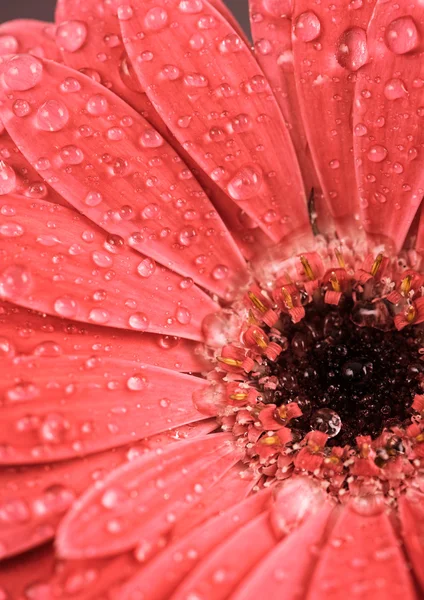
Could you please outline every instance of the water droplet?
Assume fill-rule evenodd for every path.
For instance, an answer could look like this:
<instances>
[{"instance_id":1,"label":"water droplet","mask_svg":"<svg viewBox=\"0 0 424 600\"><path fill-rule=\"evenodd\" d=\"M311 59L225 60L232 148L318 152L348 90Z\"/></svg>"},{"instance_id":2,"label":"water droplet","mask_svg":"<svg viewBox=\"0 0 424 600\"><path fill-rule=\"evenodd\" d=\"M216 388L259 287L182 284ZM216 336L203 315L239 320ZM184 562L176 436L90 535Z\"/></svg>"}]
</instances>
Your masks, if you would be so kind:
<instances>
[{"instance_id":1,"label":"water droplet","mask_svg":"<svg viewBox=\"0 0 424 600\"><path fill-rule=\"evenodd\" d=\"M19 99L14 102L13 107L13 111L16 116L21 118L26 116L30 114L31 110L31 108L29 104L26 100L20 99Z\"/></svg>"},{"instance_id":2,"label":"water droplet","mask_svg":"<svg viewBox=\"0 0 424 600\"><path fill-rule=\"evenodd\" d=\"M213 279L218 280L222 280L228 277L229 270L227 266L223 265L217 265L212 271L212 275Z\"/></svg>"},{"instance_id":3,"label":"water droplet","mask_svg":"<svg viewBox=\"0 0 424 600\"><path fill-rule=\"evenodd\" d=\"M301 14L300 14L295 23L294 28L295 34L298 39L304 42L309 42L314 40L320 35L320 31L321 25L319 20L317 16L313 11L307 11Z\"/></svg>"},{"instance_id":4,"label":"water droplet","mask_svg":"<svg viewBox=\"0 0 424 600\"><path fill-rule=\"evenodd\" d=\"M103 201L103 197L102 196L99 192L91 191L86 196L84 201L87 206L93 207L97 206Z\"/></svg>"},{"instance_id":5,"label":"water droplet","mask_svg":"<svg viewBox=\"0 0 424 600\"><path fill-rule=\"evenodd\" d=\"M184 83L187 87L202 88L207 87L209 83L207 77L199 73L189 73L184 76Z\"/></svg>"},{"instance_id":6,"label":"water droplet","mask_svg":"<svg viewBox=\"0 0 424 600\"><path fill-rule=\"evenodd\" d=\"M12 342L12 341L5 337L0 336L0 357L12 357L15 355L16 351L15 347Z\"/></svg>"},{"instance_id":7,"label":"water droplet","mask_svg":"<svg viewBox=\"0 0 424 600\"><path fill-rule=\"evenodd\" d=\"M16 54L19 49L19 43L15 36L9 35L0 35L0 55ZM1 596L0 599L1 600Z\"/></svg>"},{"instance_id":8,"label":"water droplet","mask_svg":"<svg viewBox=\"0 0 424 600\"><path fill-rule=\"evenodd\" d=\"M77 314L78 310L78 305L75 299L70 296L62 296L55 301L54 305L54 309L56 313L62 317L70 318L74 318Z\"/></svg>"},{"instance_id":9,"label":"water droplet","mask_svg":"<svg viewBox=\"0 0 424 600\"><path fill-rule=\"evenodd\" d=\"M51 413L45 417L39 429L39 435L42 442L49 443L59 444L64 442L67 432L69 429L69 425L64 416L58 413Z\"/></svg>"},{"instance_id":10,"label":"water droplet","mask_svg":"<svg viewBox=\"0 0 424 600\"><path fill-rule=\"evenodd\" d=\"M66 105L59 101L55 100L48 100L40 106L37 112L37 125L41 130L54 132L62 130L65 127L69 120L69 113Z\"/></svg>"},{"instance_id":11,"label":"water droplet","mask_svg":"<svg viewBox=\"0 0 424 600\"><path fill-rule=\"evenodd\" d=\"M77 165L82 163L84 159L84 155L81 149L73 145L69 145L62 148L59 153L60 157L65 164L73 165Z\"/></svg>"},{"instance_id":12,"label":"water droplet","mask_svg":"<svg viewBox=\"0 0 424 600\"><path fill-rule=\"evenodd\" d=\"M181 12L189 14L196 14L202 11L203 5L202 1L200 0L181 0L179 3L178 7Z\"/></svg>"},{"instance_id":13,"label":"water droplet","mask_svg":"<svg viewBox=\"0 0 424 600\"><path fill-rule=\"evenodd\" d=\"M368 59L367 39L365 30L359 27L353 27L343 33L340 39L336 54L337 61L342 67L352 71L356 71L366 63Z\"/></svg>"},{"instance_id":14,"label":"water droplet","mask_svg":"<svg viewBox=\"0 0 424 600\"><path fill-rule=\"evenodd\" d=\"M397 78L393 78L386 82L384 89L384 93L385 97L389 100L395 100L404 97L407 93L407 91L404 83L401 79Z\"/></svg>"},{"instance_id":15,"label":"water droplet","mask_svg":"<svg viewBox=\"0 0 424 600\"><path fill-rule=\"evenodd\" d=\"M272 16L277 17L286 17L291 15L292 11L292 4L291 0L263 0L263 7L266 12Z\"/></svg>"},{"instance_id":16,"label":"water droplet","mask_svg":"<svg viewBox=\"0 0 424 600\"><path fill-rule=\"evenodd\" d=\"M387 26L385 34L385 41L388 48L395 54L404 54L415 50L419 44L420 38L414 19L410 16L404 16L394 20Z\"/></svg>"},{"instance_id":17,"label":"water droplet","mask_svg":"<svg viewBox=\"0 0 424 600\"><path fill-rule=\"evenodd\" d=\"M325 409L320 409L314 412L311 418L310 422L310 426L312 430L317 430L327 434L330 438L336 436L340 432L342 424L340 417L336 412L330 409L324 408Z\"/></svg>"},{"instance_id":18,"label":"water droplet","mask_svg":"<svg viewBox=\"0 0 424 600\"><path fill-rule=\"evenodd\" d=\"M127 381L127 388L132 391L141 391L147 388L148 386L148 380L143 374L139 373L130 377Z\"/></svg>"},{"instance_id":19,"label":"water droplet","mask_svg":"<svg viewBox=\"0 0 424 600\"><path fill-rule=\"evenodd\" d=\"M387 150L384 146L380 145L374 145L369 148L367 155L368 159L372 162L379 163L377 162L382 162L387 156L388 152Z\"/></svg>"},{"instance_id":20,"label":"water droplet","mask_svg":"<svg viewBox=\"0 0 424 600\"><path fill-rule=\"evenodd\" d=\"M60 356L63 352L61 346L52 341L46 341L39 344L34 348L33 352L34 356L47 357L51 358L52 357Z\"/></svg>"},{"instance_id":21,"label":"water droplet","mask_svg":"<svg viewBox=\"0 0 424 600\"><path fill-rule=\"evenodd\" d=\"M105 114L108 110L108 104L107 100L105 96L101 94L95 94L87 101L86 108L89 113L93 116L100 116Z\"/></svg>"},{"instance_id":22,"label":"water droplet","mask_svg":"<svg viewBox=\"0 0 424 600\"><path fill-rule=\"evenodd\" d=\"M146 314L141 312L133 313L129 318L129 324L131 328L140 331L145 331L148 329L150 321Z\"/></svg>"},{"instance_id":23,"label":"water droplet","mask_svg":"<svg viewBox=\"0 0 424 600\"><path fill-rule=\"evenodd\" d=\"M138 272L141 277L148 278L152 276L156 269L156 265L154 260L150 258L146 257L138 264L137 269Z\"/></svg>"},{"instance_id":24,"label":"water droplet","mask_svg":"<svg viewBox=\"0 0 424 600\"><path fill-rule=\"evenodd\" d=\"M118 7L117 12L118 19L123 21L131 19L133 15L133 11L130 5L122 5Z\"/></svg>"},{"instance_id":25,"label":"water droplet","mask_svg":"<svg viewBox=\"0 0 424 600\"><path fill-rule=\"evenodd\" d=\"M68 77L61 83L60 87L61 91L65 93L75 93L80 91L81 89L81 85L79 81L73 77Z\"/></svg>"},{"instance_id":26,"label":"water droplet","mask_svg":"<svg viewBox=\"0 0 424 600\"><path fill-rule=\"evenodd\" d=\"M2 68L3 74L3 79L6 86L15 91L25 91L31 89L40 82L43 72L43 67L41 62L33 56L27 54L14 56L9 59Z\"/></svg>"},{"instance_id":27,"label":"water droplet","mask_svg":"<svg viewBox=\"0 0 424 600\"><path fill-rule=\"evenodd\" d=\"M20 224L10 221L0 225L0 235L7 237L21 237L24 233L24 228Z\"/></svg>"},{"instance_id":28,"label":"water droplet","mask_svg":"<svg viewBox=\"0 0 424 600\"><path fill-rule=\"evenodd\" d=\"M247 200L258 194L262 185L263 179L260 168L254 165L244 165L230 181L227 187L229 195L235 200Z\"/></svg>"},{"instance_id":29,"label":"water droplet","mask_svg":"<svg viewBox=\"0 0 424 600\"><path fill-rule=\"evenodd\" d=\"M70 52L75 52L83 46L87 38L87 27L85 23L81 21L68 21L60 24L56 31L56 39L59 49Z\"/></svg>"},{"instance_id":30,"label":"water droplet","mask_svg":"<svg viewBox=\"0 0 424 600\"><path fill-rule=\"evenodd\" d=\"M163 143L163 139L161 135L157 131L153 129L146 129L140 136L139 141L142 146L148 148L155 148L160 147Z\"/></svg>"},{"instance_id":31,"label":"water droplet","mask_svg":"<svg viewBox=\"0 0 424 600\"><path fill-rule=\"evenodd\" d=\"M146 15L144 19L144 23L147 29L154 31L158 31L163 29L167 25L168 21L168 14L163 8L159 7L154 7L147 11Z\"/></svg>"},{"instance_id":32,"label":"water droplet","mask_svg":"<svg viewBox=\"0 0 424 600\"><path fill-rule=\"evenodd\" d=\"M0 297L12 300L21 298L27 296L31 290L33 281L30 273L24 265L15 264L17 265L10 265L0 272Z\"/></svg>"},{"instance_id":33,"label":"water droplet","mask_svg":"<svg viewBox=\"0 0 424 600\"><path fill-rule=\"evenodd\" d=\"M111 256L105 252L99 251L93 251L91 256L93 261L98 267L103 268L108 268L112 266L113 262L113 260Z\"/></svg>"},{"instance_id":34,"label":"water droplet","mask_svg":"<svg viewBox=\"0 0 424 600\"><path fill-rule=\"evenodd\" d=\"M258 53L264 56L269 55L272 51L272 45L270 41L264 38L260 39L255 42L255 47Z\"/></svg>"},{"instance_id":35,"label":"water droplet","mask_svg":"<svg viewBox=\"0 0 424 600\"><path fill-rule=\"evenodd\" d=\"M220 52L225 53L233 53L241 51L243 49L243 45L242 41L238 35L234 34L229 34L220 42L219 47Z\"/></svg>"},{"instance_id":36,"label":"water droplet","mask_svg":"<svg viewBox=\"0 0 424 600\"><path fill-rule=\"evenodd\" d=\"M186 325L190 323L191 319L192 316L190 311L186 308L182 306L179 306L176 311L176 318L179 323L183 325Z\"/></svg>"},{"instance_id":37,"label":"water droplet","mask_svg":"<svg viewBox=\"0 0 424 600\"><path fill-rule=\"evenodd\" d=\"M14 169L1 159L0 161L0 196L8 194L14 191L16 187L16 175Z\"/></svg>"},{"instance_id":38,"label":"water droplet","mask_svg":"<svg viewBox=\"0 0 424 600\"><path fill-rule=\"evenodd\" d=\"M197 236L197 230L191 227L190 227L185 228L179 231L178 238L179 243L183 246L190 246L194 241L195 243Z\"/></svg>"},{"instance_id":39,"label":"water droplet","mask_svg":"<svg viewBox=\"0 0 424 600\"><path fill-rule=\"evenodd\" d=\"M108 322L110 318L110 315L108 311L103 309L97 308L90 310L89 317L89 319L93 322L97 324L104 324Z\"/></svg>"}]
</instances>

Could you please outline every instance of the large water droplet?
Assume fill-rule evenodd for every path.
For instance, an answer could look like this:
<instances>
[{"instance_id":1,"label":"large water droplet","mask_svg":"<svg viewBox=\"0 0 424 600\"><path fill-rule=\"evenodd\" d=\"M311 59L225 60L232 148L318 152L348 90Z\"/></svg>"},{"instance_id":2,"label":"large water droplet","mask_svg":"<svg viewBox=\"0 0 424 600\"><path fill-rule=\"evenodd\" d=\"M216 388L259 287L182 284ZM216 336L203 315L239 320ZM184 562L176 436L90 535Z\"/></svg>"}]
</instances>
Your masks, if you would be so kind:
<instances>
[{"instance_id":1,"label":"large water droplet","mask_svg":"<svg viewBox=\"0 0 424 600\"><path fill-rule=\"evenodd\" d=\"M81 21L67 21L59 25L56 32L56 40L60 49L70 52L75 52L83 46L87 38L87 27L85 23Z\"/></svg>"},{"instance_id":2,"label":"large water droplet","mask_svg":"<svg viewBox=\"0 0 424 600\"><path fill-rule=\"evenodd\" d=\"M54 309L56 313L62 317L69 318L74 318L78 311L78 305L75 299L70 296L62 296L55 301L54 305Z\"/></svg>"},{"instance_id":3,"label":"large water droplet","mask_svg":"<svg viewBox=\"0 0 424 600\"><path fill-rule=\"evenodd\" d=\"M103 198L100 192L90 191L85 198L84 202L87 206L94 207L99 205L103 200Z\"/></svg>"},{"instance_id":4,"label":"large water droplet","mask_svg":"<svg viewBox=\"0 0 424 600\"><path fill-rule=\"evenodd\" d=\"M368 59L368 53L366 32L362 28L354 27L343 33L340 39L336 54L337 62L343 67L352 71L356 71L366 63Z\"/></svg>"},{"instance_id":5,"label":"large water droplet","mask_svg":"<svg viewBox=\"0 0 424 600\"><path fill-rule=\"evenodd\" d=\"M340 417L336 412L330 409L324 408L325 409L320 409L314 412L311 418L310 423L311 429L320 431L326 434L331 438L336 436L340 432L342 424Z\"/></svg>"},{"instance_id":6,"label":"large water droplet","mask_svg":"<svg viewBox=\"0 0 424 600\"><path fill-rule=\"evenodd\" d=\"M155 148L160 147L163 143L163 139L161 135L157 131L153 129L146 129L140 136L140 143L143 147L150 148Z\"/></svg>"},{"instance_id":7,"label":"large water droplet","mask_svg":"<svg viewBox=\"0 0 424 600\"><path fill-rule=\"evenodd\" d=\"M375 163L381 162L385 159L388 153L387 149L383 146L378 144L370 147L367 154L368 159L372 162L377 162Z\"/></svg>"},{"instance_id":8,"label":"large water droplet","mask_svg":"<svg viewBox=\"0 0 424 600\"><path fill-rule=\"evenodd\" d=\"M84 159L84 155L81 149L74 145L69 145L62 148L59 153L60 157L65 164L73 165L77 165L82 163Z\"/></svg>"},{"instance_id":9,"label":"large water droplet","mask_svg":"<svg viewBox=\"0 0 424 600\"><path fill-rule=\"evenodd\" d=\"M247 200L258 194L262 185L263 179L260 168L254 165L244 165L230 181L227 187L229 195L235 200Z\"/></svg>"},{"instance_id":10,"label":"large water droplet","mask_svg":"<svg viewBox=\"0 0 424 600\"><path fill-rule=\"evenodd\" d=\"M108 108L108 104L107 100L105 96L101 94L95 94L87 101L86 108L89 113L93 116L99 116L103 115L107 112Z\"/></svg>"},{"instance_id":11,"label":"large water droplet","mask_svg":"<svg viewBox=\"0 0 424 600\"><path fill-rule=\"evenodd\" d=\"M301 14L300 14L295 23L294 29L296 37L300 40L304 42L309 42L315 40L320 34L320 30L321 26L320 21L316 14L311 11L307 11Z\"/></svg>"},{"instance_id":12,"label":"large water droplet","mask_svg":"<svg viewBox=\"0 0 424 600\"><path fill-rule=\"evenodd\" d=\"M69 120L69 113L66 105L59 101L55 100L48 100L40 106L37 112L37 125L41 130L53 132L62 130L65 127Z\"/></svg>"},{"instance_id":13,"label":"large water droplet","mask_svg":"<svg viewBox=\"0 0 424 600\"><path fill-rule=\"evenodd\" d=\"M129 390L134 391L141 391L147 388L148 384L148 381L146 377L141 373L137 373L130 377L127 381L127 386Z\"/></svg>"},{"instance_id":14,"label":"large water droplet","mask_svg":"<svg viewBox=\"0 0 424 600\"><path fill-rule=\"evenodd\" d=\"M16 187L16 175L14 169L2 160L0 160L0 195L5 195L10 193L14 191Z\"/></svg>"},{"instance_id":15,"label":"large water droplet","mask_svg":"<svg viewBox=\"0 0 424 600\"><path fill-rule=\"evenodd\" d=\"M30 273L24 265L15 264L17 265L10 265L0 272L0 297L12 300L21 298L28 295L31 290L33 281Z\"/></svg>"},{"instance_id":16,"label":"large water droplet","mask_svg":"<svg viewBox=\"0 0 424 600\"><path fill-rule=\"evenodd\" d=\"M149 319L146 314L141 312L133 313L129 318L129 324L131 328L140 331L146 331L149 326Z\"/></svg>"},{"instance_id":17,"label":"large water droplet","mask_svg":"<svg viewBox=\"0 0 424 600\"><path fill-rule=\"evenodd\" d=\"M15 36L9 35L0 35L0 55L17 54L19 47L19 43Z\"/></svg>"},{"instance_id":18,"label":"large water droplet","mask_svg":"<svg viewBox=\"0 0 424 600\"><path fill-rule=\"evenodd\" d=\"M196 14L202 11L203 5L202 1L200 0L181 0L179 3L178 7L181 12L189 14Z\"/></svg>"},{"instance_id":19,"label":"large water droplet","mask_svg":"<svg viewBox=\"0 0 424 600\"><path fill-rule=\"evenodd\" d=\"M33 56L24 54L26 55L18 55L11 58L2 67L4 83L12 90L19 91L25 91L33 88L42 79L43 67L41 62Z\"/></svg>"},{"instance_id":20,"label":"large water droplet","mask_svg":"<svg viewBox=\"0 0 424 600\"><path fill-rule=\"evenodd\" d=\"M398 78L393 78L386 82L384 89L384 93L385 97L389 100L395 100L406 96L407 92L404 82Z\"/></svg>"},{"instance_id":21,"label":"large water droplet","mask_svg":"<svg viewBox=\"0 0 424 600\"><path fill-rule=\"evenodd\" d=\"M159 7L155 7L148 10L144 19L144 23L147 29L154 31L158 31L162 29L167 25L168 21L168 14L163 8Z\"/></svg>"},{"instance_id":22,"label":"large water droplet","mask_svg":"<svg viewBox=\"0 0 424 600\"><path fill-rule=\"evenodd\" d=\"M141 277L148 278L152 276L156 269L156 265L154 260L150 258L146 257L138 264L137 269L138 272Z\"/></svg>"},{"instance_id":23,"label":"large water droplet","mask_svg":"<svg viewBox=\"0 0 424 600\"><path fill-rule=\"evenodd\" d=\"M191 313L187 308L183 306L179 306L176 311L176 318L179 323L183 325L186 325L190 323L192 317Z\"/></svg>"},{"instance_id":24,"label":"large water droplet","mask_svg":"<svg viewBox=\"0 0 424 600\"><path fill-rule=\"evenodd\" d=\"M420 38L414 19L410 16L405 16L394 20L390 23L386 29L385 36L385 41L388 48L395 54L404 54L415 50L419 44Z\"/></svg>"}]
</instances>

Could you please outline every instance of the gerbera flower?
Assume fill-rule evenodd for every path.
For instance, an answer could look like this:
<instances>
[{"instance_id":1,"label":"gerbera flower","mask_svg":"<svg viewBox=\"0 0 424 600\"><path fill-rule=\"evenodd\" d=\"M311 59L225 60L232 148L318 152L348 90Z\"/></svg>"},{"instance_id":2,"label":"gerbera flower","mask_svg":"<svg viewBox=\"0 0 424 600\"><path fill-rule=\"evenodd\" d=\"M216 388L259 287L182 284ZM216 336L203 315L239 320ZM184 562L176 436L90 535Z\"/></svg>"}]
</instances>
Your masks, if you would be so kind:
<instances>
[{"instance_id":1,"label":"gerbera flower","mask_svg":"<svg viewBox=\"0 0 424 600\"><path fill-rule=\"evenodd\" d=\"M301 0L250 0L254 50L221 0L58 0L55 26L31 21L8 22L0 27L0 117L4 128L0 140L0 272L2 372L0 418L0 600L104 599L127 600L251 600L262 597L307 598L415 599L424 595L424 561L424 374L423 221L420 207L423 194L423 5L355 0L347 4Z\"/></svg>"}]
</instances>

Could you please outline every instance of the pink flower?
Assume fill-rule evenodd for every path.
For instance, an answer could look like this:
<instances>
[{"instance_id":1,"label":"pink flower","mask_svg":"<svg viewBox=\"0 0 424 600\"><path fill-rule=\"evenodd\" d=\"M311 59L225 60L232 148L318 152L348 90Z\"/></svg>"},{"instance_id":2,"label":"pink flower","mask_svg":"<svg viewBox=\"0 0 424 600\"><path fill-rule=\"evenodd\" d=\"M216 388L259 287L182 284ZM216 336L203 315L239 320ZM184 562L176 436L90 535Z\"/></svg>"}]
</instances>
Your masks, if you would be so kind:
<instances>
[{"instance_id":1,"label":"pink flower","mask_svg":"<svg viewBox=\"0 0 424 600\"><path fill-rule=\"evenodd\" d=\"M221 0L58 0L55 26L31 21L7 22L0 27L0 286L0 352L2 356L0 411L0 600L219 600L251 600L263 597L316 600L345 598L411 600L424 595L424 368L423 217L423 53L424 9L420 4L353 0L348 4L302 0L250 0L254 51Z\"/></svg>"}]
</instances>

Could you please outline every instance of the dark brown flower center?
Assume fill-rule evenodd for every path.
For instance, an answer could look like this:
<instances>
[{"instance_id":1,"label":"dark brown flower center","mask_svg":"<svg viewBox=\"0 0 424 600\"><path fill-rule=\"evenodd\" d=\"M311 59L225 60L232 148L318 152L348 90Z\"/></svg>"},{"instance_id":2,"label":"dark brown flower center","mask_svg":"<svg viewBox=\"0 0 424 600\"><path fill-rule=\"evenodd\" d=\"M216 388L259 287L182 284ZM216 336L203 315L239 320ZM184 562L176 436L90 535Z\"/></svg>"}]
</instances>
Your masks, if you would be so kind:
<instances>
[{"instance_id":1,"label":"dark brown flower center","mask_svg":"<svg viewBox=\"0 0 424 600\"><path fill-rule=\"evenodd\" d=\"M277 361L267 361L268 374L278 379L278 388L271 393L263 389L264 400L281 405L296 402L302 410L302 416L292 422L292 427L302 436L313 428L330 435L329 445L355 445L355 436L360 435L370 435L375 439L385 428L404 424L411 416L411 406L414 396L421 391L420 384L424 377L424 365L420 358L419 350L424 344L424 332L420 326L407 327L401 331L391 330L385 331L356 324L353 320L360 321L361 314L365 323L374 309L373 305L354 306L352 299L346 299L339 308L314 301L306 306L305 318L295 325L287 315L283 328L288 344L287 350L280 355Z\"/></svg>"}]
</instances>

